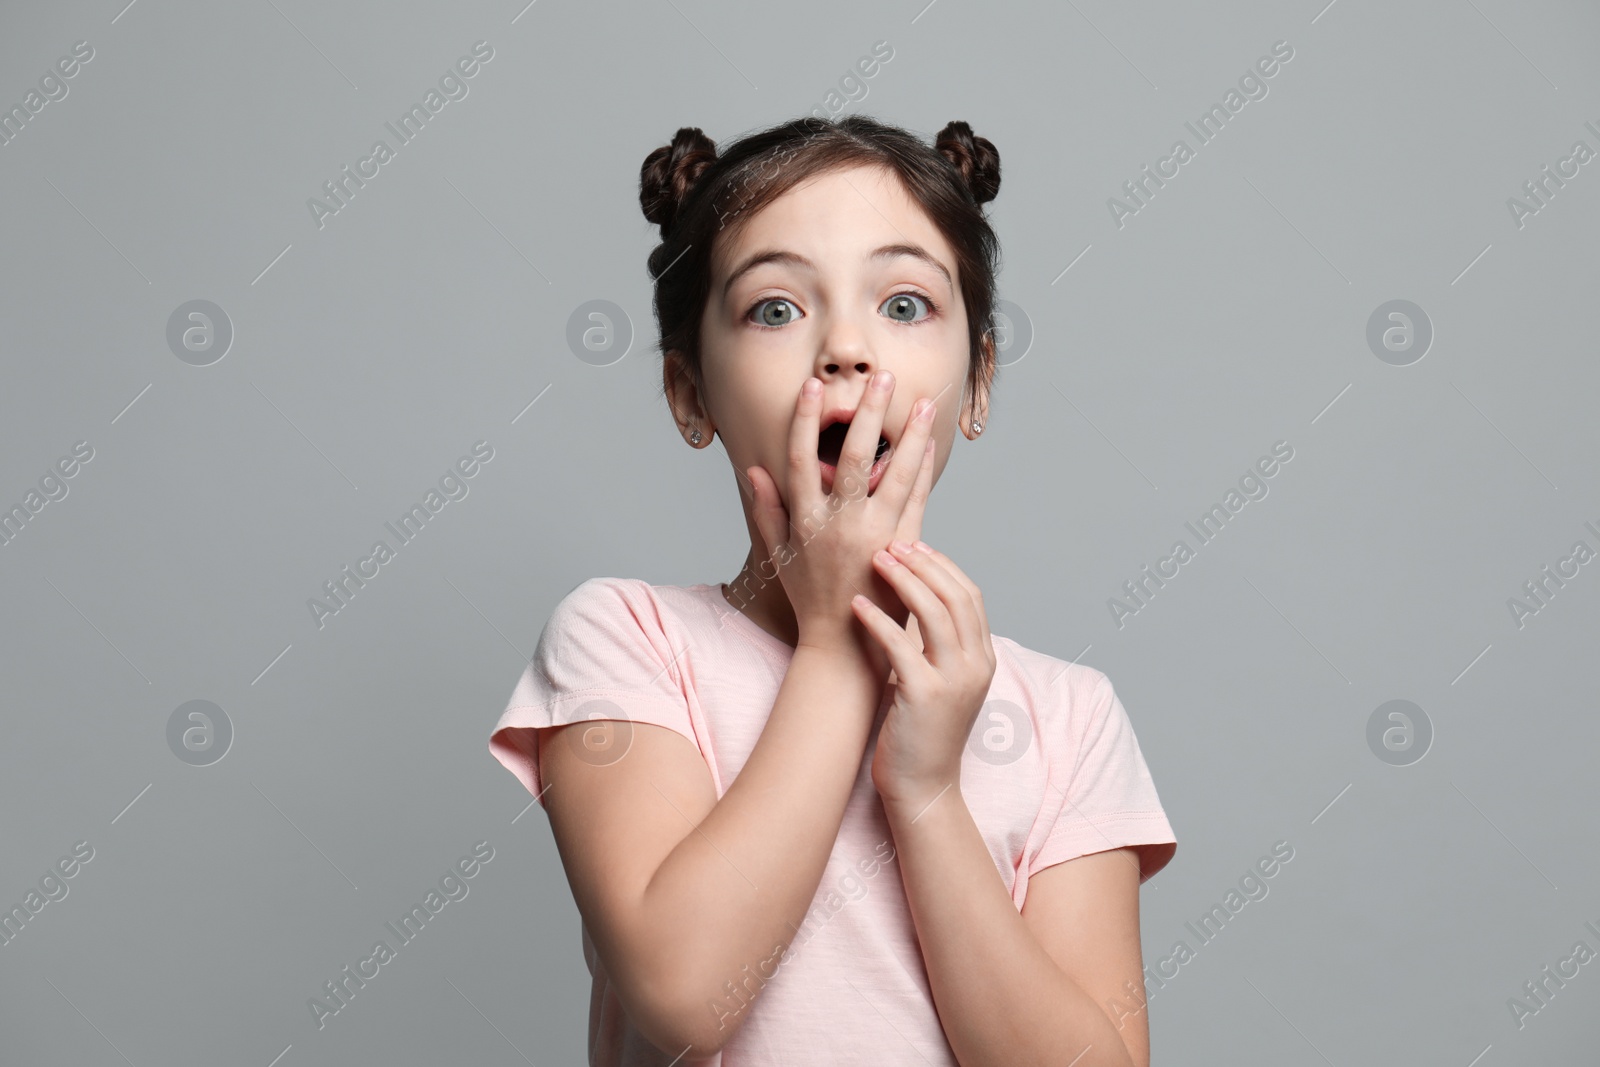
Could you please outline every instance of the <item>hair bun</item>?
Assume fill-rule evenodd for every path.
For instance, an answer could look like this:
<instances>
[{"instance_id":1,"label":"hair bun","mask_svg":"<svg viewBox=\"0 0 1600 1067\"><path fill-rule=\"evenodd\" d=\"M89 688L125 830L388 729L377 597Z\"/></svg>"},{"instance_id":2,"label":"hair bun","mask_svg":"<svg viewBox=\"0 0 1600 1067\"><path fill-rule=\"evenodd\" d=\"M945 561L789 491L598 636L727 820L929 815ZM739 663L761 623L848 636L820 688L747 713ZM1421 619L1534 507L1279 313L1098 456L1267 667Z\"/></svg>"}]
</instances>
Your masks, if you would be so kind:
<instances>
[{"instance_id":1,"label":"hair bun","mask_svg":"<svg viewBox=\"0 0 1600 1067\"><path fill-rule=\"evenodd\" d=\"M640 172L640 202L645 217L660 227L663 240L669 235L679 209L700 176L718 158L715 144L698 127L683 127L677 131L671 143L653 150L645 159Z\"/></svg>"},{"instance_id":2,"label":"hair bun","mask_svg":"<svg viewBox=\"0 0 1600 1067\"><path fill-rule=\"evenodd\" d=\"M955 120L947 124L937 135L933 146L957 168L969 189L975 202L980 205L994 199L1000 187L1000 165L998 152L992 142L985 138L975 135L967 121Z\"/></svg>"}]
</instances>

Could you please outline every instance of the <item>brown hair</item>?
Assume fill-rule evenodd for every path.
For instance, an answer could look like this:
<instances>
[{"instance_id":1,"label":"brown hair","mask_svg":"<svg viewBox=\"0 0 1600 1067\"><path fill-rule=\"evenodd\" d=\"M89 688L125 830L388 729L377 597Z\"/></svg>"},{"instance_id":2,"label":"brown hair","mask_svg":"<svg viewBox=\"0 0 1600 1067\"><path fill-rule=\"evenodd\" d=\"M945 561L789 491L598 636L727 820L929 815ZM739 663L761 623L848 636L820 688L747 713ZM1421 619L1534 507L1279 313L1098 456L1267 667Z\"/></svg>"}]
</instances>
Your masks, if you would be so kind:
<instances>
[{"instance_id":1,"label":"brown hair","mask_svg":"<svg viewBox=\"0 0 1600 1067\"><path fill-rule=\"evenodd\" d=\"M973 399L992 382L996 366L984 344L993 318L1000 242L980 206L996 197L1000 182L999 156L993 144L959 120L948 123L930 145L906 130L861 114L836 119L802 118L754 132L735 141L721 154L699 127L680 127L671 143L648 154L640 171L640 202L645 218L659 226L662 240L646 261L655 283L654 304L662 351L679 350L694 384L704 392L698 333L710 290L713 241L725 226L736 228L771 201L808 178L841 166L879 165L899 176L912 200L922 208L952 247L969 326L970 354L967 387Z\"/></svg>"}]
</instances>

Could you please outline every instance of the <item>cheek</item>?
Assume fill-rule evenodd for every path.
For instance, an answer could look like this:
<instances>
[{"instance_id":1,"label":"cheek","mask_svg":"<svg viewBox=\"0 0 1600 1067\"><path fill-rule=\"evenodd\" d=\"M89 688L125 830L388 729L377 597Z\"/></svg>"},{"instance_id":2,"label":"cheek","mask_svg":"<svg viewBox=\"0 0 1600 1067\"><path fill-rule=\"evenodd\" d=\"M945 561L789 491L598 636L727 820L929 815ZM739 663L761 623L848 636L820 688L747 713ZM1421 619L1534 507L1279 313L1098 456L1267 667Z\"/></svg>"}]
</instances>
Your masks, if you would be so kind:
<instances>
[{"instance_id":1,"label":"cheek","mask_svg":"<svg viewBox=\"0 0 1600 1067\"><path fill-rule=\"evenodd\" d=\"M791 427L802 378L796 381L790 391L769 381L746 380L736 376L715 390L711 399L726 451L741 473L746 466L760 465L780 481L786 465Z\"/></svg>"},{"instance_id":2,"label":"cheek","mask_svg":"<svg viewBox=\"0 0 1600 1067\"><path fill-rule=\"evenodd\" d=\"M936 471L942 470L961 435L959 427L960 412L953 408L949 411L941 413L936 433L936 448L935 453Z\"/></svg>"}]
</instances>

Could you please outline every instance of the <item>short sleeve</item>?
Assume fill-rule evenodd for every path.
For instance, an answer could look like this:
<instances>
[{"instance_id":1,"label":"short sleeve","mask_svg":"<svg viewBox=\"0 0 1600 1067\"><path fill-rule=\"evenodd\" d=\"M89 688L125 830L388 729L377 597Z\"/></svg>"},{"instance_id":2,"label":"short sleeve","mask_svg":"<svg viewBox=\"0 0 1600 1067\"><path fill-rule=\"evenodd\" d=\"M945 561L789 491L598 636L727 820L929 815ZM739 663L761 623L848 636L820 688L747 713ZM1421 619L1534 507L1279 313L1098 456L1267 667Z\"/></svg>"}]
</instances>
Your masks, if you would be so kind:
<instances>
[{"instance_id":1,"label":"short sleeve","mask_svg":"<svg viewBox=\"0 0 1600 1067\"><path fill-rule=\"evenodd\" d=\"M1141 885L1166 865L1176 852L1176 840L1139 746L1132 724L1108 677L1097 671L1091 677L1074 670L1063 692L1067 695L1068 744L1047 753L1049 780L1045 803L1059 802L1059 808L1041 846L1027 869L1030 876L1049 866L1081 856L1122 847L1133 847L1140 857Z\"/></svg>"},{"instance_id":2,"label":"short sleeve","mask_svg":"<svg viewBox=\"0 0 1600 1067\"><path fill-rule=\"evenodd\" d=\"M660 725L686 736L702 753L706 752L692 720L682 658L686 648L673 649L661 608L647 583L633 579L593 578L576 587L555 608L489 740L490 752L545 806L538 764L539 730L586 720L623 720ZM592 736L596 760L619 759L631 737L626 728L597 728Z\"/></svg>"}]
</instances>

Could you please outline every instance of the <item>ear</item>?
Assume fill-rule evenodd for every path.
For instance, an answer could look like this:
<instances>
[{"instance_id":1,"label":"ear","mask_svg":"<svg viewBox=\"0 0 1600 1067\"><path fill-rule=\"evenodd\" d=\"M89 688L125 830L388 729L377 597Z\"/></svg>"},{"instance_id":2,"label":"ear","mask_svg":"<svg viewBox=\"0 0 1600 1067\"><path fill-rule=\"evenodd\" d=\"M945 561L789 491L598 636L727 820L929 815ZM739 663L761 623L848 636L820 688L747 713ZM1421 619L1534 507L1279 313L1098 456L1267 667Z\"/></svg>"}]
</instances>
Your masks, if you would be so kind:
<instances>
[{"instance_id":1,"label":"ear","mask_svg":"<svg viewBox=\"0 0 1600 1067\"><path fill-rule=\"evenodd\" d=\"M716 429L705 409L687 359L680 350L666 350L663 357L664 391L680 434L695 448L709 446ZM702 436L698 445L689 439L696 429Z\"/></svg>"}]
</instances>

